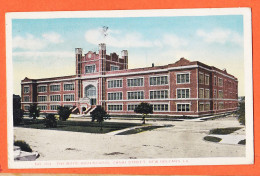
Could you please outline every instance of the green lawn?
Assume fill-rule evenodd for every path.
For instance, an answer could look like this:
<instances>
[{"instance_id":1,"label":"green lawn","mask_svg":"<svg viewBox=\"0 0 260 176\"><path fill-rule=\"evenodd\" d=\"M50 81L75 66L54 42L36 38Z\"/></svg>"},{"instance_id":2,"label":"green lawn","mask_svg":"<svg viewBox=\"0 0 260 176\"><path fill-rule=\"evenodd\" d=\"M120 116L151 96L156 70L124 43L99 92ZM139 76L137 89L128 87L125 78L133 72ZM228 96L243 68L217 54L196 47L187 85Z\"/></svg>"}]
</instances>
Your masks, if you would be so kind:
<instances>
[{"instance_id":1,"label":"green lawn","mask_svg":"<svg viewBox=\"0 0 260 176\"><path fill-rule=\"evenodd\" d=\"M94 133L107 133L113 131L136 126L141 124L129 123L119 123L111 122L107 121L103 122L103 129L104 130L100 131L100 124L96 122L82 121L74 121L70 120L66 121L57 121L57 128L46 128L44 122L44 120L40 119L33 120L31 119L24 119L24 124L18 126L21 127L29 128L42 129L52 130L71 131L77 132Z\"/></svg>"},{"instance_id":2,"label":"green lawn","mask_svg":"<svg viewBox=\"0 0 260 176\"><path fill-rule=\"evenodd\" d=\"M217 134L224 135L233 133L233 132L238 130L242 128L240 127L231 127L229 128L219 128L210 130L209 134Z\"/></svg>"},{"instance_id":3,"label":"green lawn","mask_svg":"<svg viewBox=\"0 0 260 176\"><path fill-rule=\"evenodd\" d=\"M116 135L127 135L141 133L141 132L153 130L159 128L166 127L164 126L144 126L144 127L132 129L132 130L125 131L118 134Z\"/></svg>"}]
</instances>

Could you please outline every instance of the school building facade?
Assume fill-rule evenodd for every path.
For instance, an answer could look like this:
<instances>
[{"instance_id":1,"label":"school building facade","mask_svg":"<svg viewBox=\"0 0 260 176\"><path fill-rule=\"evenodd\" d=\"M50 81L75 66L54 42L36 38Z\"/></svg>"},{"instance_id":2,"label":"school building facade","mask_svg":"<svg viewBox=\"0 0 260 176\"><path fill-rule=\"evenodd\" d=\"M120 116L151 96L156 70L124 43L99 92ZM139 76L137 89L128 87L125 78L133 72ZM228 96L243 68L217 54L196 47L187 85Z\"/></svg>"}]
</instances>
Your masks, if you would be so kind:
<instances>
[{"instance_id":1,"label":"school building facade","mask_svg":"<svg viewBox=\"0 0 260 176\"><path fill-rule=\"evenodd\" d=\"M116 53L106 54L106 45L101 42L98 53L90 51L84 54L81 48L75 48L76 70L76 74L71 76L56 77L40 79L30 79L26 77L21 83L21 89L22 109L28 111L30 105L36 104L41 111L47 113L56 113L58 106L68 106L73 109L73 113L84 114L89 114L98 105L102 105L109 114L134 114L134 110L137 105L142 102L146 102L153 105L154 114L170 115L177 116L199 116L236 111L238 107L238 79L225 70L221 70L213 66L209 66L198 61L192 61L182 58L174 63L162 66L155 66L143 68L128 69L128 51L124 49L121 53L121 59Z\"/></svg>"}]
</instances>

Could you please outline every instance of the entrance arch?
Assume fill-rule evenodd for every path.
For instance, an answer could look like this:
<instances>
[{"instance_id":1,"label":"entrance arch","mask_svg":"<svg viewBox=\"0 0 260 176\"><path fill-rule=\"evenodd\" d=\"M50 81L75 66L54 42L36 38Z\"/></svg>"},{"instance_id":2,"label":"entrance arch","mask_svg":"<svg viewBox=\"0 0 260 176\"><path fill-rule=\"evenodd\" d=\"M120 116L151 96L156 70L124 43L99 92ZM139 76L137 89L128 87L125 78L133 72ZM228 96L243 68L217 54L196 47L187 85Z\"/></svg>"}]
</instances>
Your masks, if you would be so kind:
<instances>
[{"instance_id":1,"label":"entrance arch","mask_svg":"<svg viewBox=\"0 0 260 176\"><path fill-rule=\"evenodd\" d=\"M96 87L92 85L89 85L85 87L84 96L85 97L90 99L90 105L96 105Z\"/></svg>"}]
</instances>

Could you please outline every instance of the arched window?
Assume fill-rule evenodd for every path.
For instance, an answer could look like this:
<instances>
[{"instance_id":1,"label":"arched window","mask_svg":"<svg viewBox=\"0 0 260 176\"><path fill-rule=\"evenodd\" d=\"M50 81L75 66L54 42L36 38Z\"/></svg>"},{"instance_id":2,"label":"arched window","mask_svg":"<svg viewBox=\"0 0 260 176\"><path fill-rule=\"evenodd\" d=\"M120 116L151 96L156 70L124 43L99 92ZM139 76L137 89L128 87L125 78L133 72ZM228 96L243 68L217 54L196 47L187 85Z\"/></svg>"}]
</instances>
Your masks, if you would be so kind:
<instances>
[{"instance_id":1,"label":"arched window","mask_svg":"<svg viewBox=\"0 0 260 176\"><path fill-rule=\"evenodd\" d=\"M95 98L96 96L96 90L95 86L91 85L87 85L89 86L85 87L85 97L91 98Z\"/></svg>"}]
</instances>

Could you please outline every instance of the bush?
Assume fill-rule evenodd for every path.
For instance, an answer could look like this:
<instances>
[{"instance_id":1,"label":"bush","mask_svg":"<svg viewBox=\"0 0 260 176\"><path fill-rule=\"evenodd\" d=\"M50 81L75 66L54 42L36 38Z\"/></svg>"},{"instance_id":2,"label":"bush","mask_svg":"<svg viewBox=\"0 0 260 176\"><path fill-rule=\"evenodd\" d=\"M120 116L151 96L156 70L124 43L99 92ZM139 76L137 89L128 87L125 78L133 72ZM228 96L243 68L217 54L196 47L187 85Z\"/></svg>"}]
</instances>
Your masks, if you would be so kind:
<instances>
[{"instance_id":1,"label":"bush","mask_svg":"<svg viewBox=\"0 0 260 176\"><path fill-rule=\"evenodd\" d=\"M54 114L48 114L45 119L45 127L48 128L56 128L57 126L57 121Z\"/></svg>"},{"instance_id":2,"label":"bush","mask_svg":"<svg viewBox=\"0 0 260 176\"><path fill-rule=\"evenodd\" d=\"M239 116L238 119L240 123L240 124L245 125L245 102L240 102L238 113Z\"/></svg>"},{"instance_id":3,"label":"bush","mask_svg":"<svg viewBox=\"0 0 260 176\"><path fill-rule=\"evenodd\" d=\"M24 111L21 109L21 105L20 96L14 95L13 96L13 125L19 125L23 120Z\"/></svg>"},{"instance_id":4,"label":"bush","mask_svg":"<svg viewBox=\"0 0 260 176\"><path fill-rule=\"evenodd\" d=\"M37 119L35 118L40 116L40 110L38 109L36 104L32 104L34 105L30 105L29 110L29 117L33 117L31 118L35 119Z\"/></svg>"},{"instance_id":5,"label":"bush","mask_svg":"<svg viewBox=\"0 0 260 176\"><path fill-rule=\"evenodd\" d=\"M14 142L15 147L16 146L19 146L22 151L31 152L32 152L32 150L28 144L24 141L20 140L18 140Z\"/></svg>"},{"instance_id":6,"label":"bush","mask_svg":"<svg viewBox=\"0 0 260 176\"><path fill-rule=\"evenodd\" d=\"M59 120L66 121L69 117L72 111L73 110L68 107L59 106L58 108Z\"/></svg>"}]
</instances>

